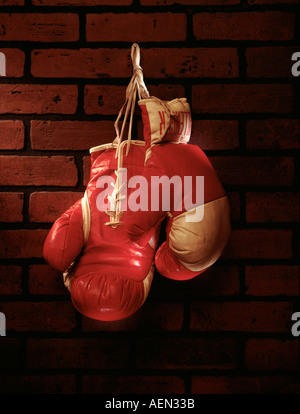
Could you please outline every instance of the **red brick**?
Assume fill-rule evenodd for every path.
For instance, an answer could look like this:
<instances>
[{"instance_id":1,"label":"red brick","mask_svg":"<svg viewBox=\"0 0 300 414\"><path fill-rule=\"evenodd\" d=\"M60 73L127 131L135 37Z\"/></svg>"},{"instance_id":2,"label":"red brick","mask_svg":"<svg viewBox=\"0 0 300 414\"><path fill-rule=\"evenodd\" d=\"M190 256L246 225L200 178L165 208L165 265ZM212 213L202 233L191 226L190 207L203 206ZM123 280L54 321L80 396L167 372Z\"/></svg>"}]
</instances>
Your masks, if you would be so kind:
<instances>
[{"instance_id":1,"label":"red brick","mask_svg":"<svg viewBox=\"0 0 300 414\"><path fill-rule=\"evenodd\" d=\"M182 13L118 13L86 14L86 38L88 42L116 41L120 42L134 42L139 38L139 42L158 41L181 41L186 39L186 15Z\"/></svg>"},{"instance_id":2,"label":"red brick","mask_svg":"<svg viewBox=\"0 0 300 414\"><path fill-rule=\"evenodd\" d=\"M262 296L285 295L290 296L297 296L299 291L299 267L290 265L266 265L264 266L246 266L245 271L245 277L246 293L247 295Z\"/></svg>"},{"instance_id":3,"label":"red brick","mask_svg":"<svg viewBox=\"0 0 300 414\"><path fill-rule=\"evenodd\" d=\"M106 85L86 85L84 93L84 109L86 114L101 114L105 115L118 114L125 100L126 86ZM115 132L114 127L112 127L110 132ZM106 142L110 139L108 138Z\"/></svg>"},{"instance_id":4,"label":"red brick","mask_svg":"<svg viewBox=\"0 0 300 414\"><path fill-rule=\"evenodd\" d=\"M0 192L0 222L23 222L23 205L24 197L23 193L18 193Z\"/></svg>"},{"instance_id":5,"label":"red brick","mask_svg":"<svg viewBox=\"0 0 300 414\"><path fill-rule=\"evenodd\" d=\"M28 373L28 375L24 374L14 373L14 374L0 375L0 386L3 393L8 395L15 394L28 395L33 394L38 395L59 394L76 394L76 380L75 375L63 374L41 374L33 375Z\"/></svg>"},{"instance_id":6,"label":"red brick","mask_svg":"<svg viewBox=\"0 0 300 414\"><path fill-rule=\"evenodd\" d=\"M7 302L1 303L1 308L6 316L6 327L7 331L11 331L24 332L28 331L49 332L70 332L75 326L75 310L71 303L67 302L15 302Z\"/></svg>"},{"instance_id":7,"label":"red brick","mask_svg":"<svg viewBox=\"0 0 300 414\"><path fill-rule=\"evenodd\" d=\"M222 182L227 185L250 186L268 186L293 185L294 181L294 161L292 157L268 156L263 157L255 156L252 157L248 156L231 156L225 157L214 156L209 158L213 165L216 169Z\"/></svg>"},{"instance_id":8,"label":"red brick","mask_svg":"<svg viewBox=\"0 0 300 414\"><path fill-rule=\"evenodd\" d=\"M31 56L32 65L31 70L32 75L36 77L67 78L67 77L78 78L129 78L132 73L132 66L130 58L130 50L126 49L107 48L91 49L85 48L75 49L43 49L33 50Z\"/></svg>"},{"instance_id":9,"label":"red brick","mask_svg":"<svg viewBox=\"0 0 300 414\"><path fill-rule=\"evenodd\" d=\"M161 338L146 338L137 340L136 353L136 363L138 368L163 369L231 369L236 367L237 363L237 346L236 342L230 339L223 338L223 340L206 338L187 338L177 337L167 338L163 337Z\"/></svg>"},{"instance_id":10,"label":"red brick","mask_svg":"<svg viewBox=\"0 0 300 414\"><path fill-rule=\"evenodd\" d=\"M199 294L202 297L211 297L234 296L238 294L240 289L239 270L237 266L231 265L218 265L220 264L212 266L199 276L186 282L180 283L177 287L182 299L189 298L199 298ZM172 287L170 291L172 294ZM163 291L161 293L163 296Z\"/></svg>"},{"instance_id":11,"label":"red brick","mask_svg":"<svg viewBox=\"0 0 300 414\"><path fill-rule=\"evenodd\" d=\"M246 220L249 222L261 222L265 223L282 222L299 222L299 193L284 192L268 193L253 193L246 193Z\"/></svg>"},{"instance_id":12,"label":"red brick","mask_svg":"<svg viewBox=\"0 0 300 414\"><path fill-rule=\"evenodd\" d=\"M146 78L167 78L171 77L180 78L199 78L203 77L224 78L232 78L238 76L238 61L237 48L222 48L157 48L145 49L141 51L141 64Z\"/></svg>"},{"instance_id":13,"label":"red brick","mask_svg":"<svg viewBox=\"0 0 300 414\"><path fill-rule=\"evenodd\" d=\"M1 13L0 16L1 25L0 32L0 41L19 41L42 42L54 42L77 41L79 40L79 19L77 14L67 13Z\"/></svg>"},{"instance_id":14,"label":"red brick","mask_svg":"<svg viewBox=\"0 0 300 414\"><path fill-rule=\"evenodd\" d=\"M32 75L36 77L63 77L110 78L129 77L132 72L132 67L130 59L130 52L126 49L91 49L83 48L78 50L68 49L43 49L33 50L31 56L32 63L31 70ZM141 63L146 77L154 78L181 77L227 77L231 78L238 76L238 61L237 50L234 48L185 48L181 49L177 48L152 48L141 50Z\"/></svg>"},{"instance_id":15,"label":"red brick","mask_svg":"<svg viewBox=\"0 0 300 414\"><path fill-rule=\"evenodd\" d=\"M294 36L294 13L285 13L278 11L265 11L263 12L250 12L224 13L220 12L195 14L193 24L194 33L197 40L211 40L215 39L226 40L256 40L260 41L283 40L293 40Z\"/></svg>"},{"instance_id":16,"label":"red brick","mask_svg":"<svg viewBox=\"0 0 300 414\"><path fill-rule=\"evenodd\" d=\"M18 121L8 120L2 120L0 123L0 150L16 150L23 149L24 145L24 125L22 121L16 120Z\"/></svg>"},{"instance_id":17,"label":"red brick","mask_svg":"<svg viewBox=\"0 0 300 414\"><path fill-rule=\"evenodd\" d=\"M115 131L113 121L95 121L91 122L87 121L31 121L31 145L32 149L45 150L88 150L92 147L102 144L110 142L115 138Z\"/></svg>"},{"instance_id":18,"label":"red brick","mask_svg":"<svg viewBox=\"0 0 300 414\"><path fill-rule=\"evenodd\" d=\"M25 0L1 0L1 6L23 6L25 2Z\"/></svg>"},{"instance_id":19,"label":"red brick","mask_svg":"<svg viewBox=\"0 0 300 414\"><path fill-rule=\"evenodd\" d=\"M291 85L287 84L276 84L272 85L268 84L214 84L210 85L196 85L192 87L192 103L193 111L197 113L258 113L270 113L275 112L282 113L291 112L293 107L293 90Z\"/></svg>"},{"instance_id":20,"label":"red brick","mask_svg":"<svg viewBox=\"0 0 300 414\"><path fill-rule=\"evenodd\" d=\"M191 393L194 394L280 394L281 389L291 383L295 379L291 376L284 375L260 376L245 376L236 375L232 376L219 376L215 377L211 376L192 376L191 387Z\"/></svg>"},{"instance_id":21,"label":"red brick","mask_svg":"<svg viewBox=\"0 0 300 414\"><path fill-rule=\"evenodd\" d=\"M11 113L20 114L31 114L35 113L40 114L56 113L69 114L75 114L77 107L77 86L71 85L47 85L25 84L15 85L17 84L0 84L0 94L2 98L0 102L0 113L3 114Z\"/></svg>"},{"instance_id":22,"label":"red brick","mask_svg":"<svg viewBox=\"0 0 300 414\"><path fill-rule=\"evenodd\" d=\"M113 322L109 324L99 321L87 318L83 318L82 323L82 331L107 331L111 332L128 331L143 331L146 325L148 331L161 331L166 332L179 331L182 329L183 321L183 313L184 311L182 303L152 303L149 298L139 311L132 316L124 320Z\"/></svg>"},{"instance_id":23,"label":"red brick","mask_svg":"<svg viewBox=\"0 0 300 414\"><path fill-rule=\"evenodd\" d=\"M86 114L117 115L125 101L126 88L125 86L109 85L86 85L84 95L84 109ZM184 87L181 85L147 85L150 95L159 97L160 99L169 100L179 97L184 97L185 95ZM105 133L106 136L113 132L113 140L115 136L115 130L113 128ZM142 132L142 128L139 124L139 131ZM136 104L136 114L138 110L138 106Z\"/></svg>"},{"instance_id":24,"label":"red brick","mask_svg":"<svg viewBox=\"0 0 300 414\"><path fill-rule=\"evenodd\" d=\"M54 270L47 265L31 265L29 268L28 289L30 294L37 295L69 295L69 292L63 283L62 273Z\"/></svg>"},{"instance_id":25,"label":"red brick","mask_svg":"<svg viewBox=\"0 0 300 414\"><path fill-rule=\"evenodd\" d=\"M29 218L31 222L53 222L57 219L78 200L83 196L83 192L35 192L30 195L29 206Z\"/></svg>"},{"instance_id":26,"label":"red brick","mask_svg":"<svg viewBox=\"0 0 300 414\"><path fill-rule=\"evenodd\" d=\"M229 120L194 120L192 124L192 133L190 143L197 145L204 150L219 150L234 149L239 146L239 139L238 122Z\"/></svg>"},{"instance_id":27,"label":"red brick","mask_svg":"<svg viewBox=\"0 0 300 414\"><path fill-rule=\"evenodd\" d=\"M240 198L240 194L237 192L227 192L227 196L229 201L230 211L231 218L231 222L236 222L240 220L241 210L240 202L241 204Z\"/></svg>"},{"instance_id":28,"label":"red brick","mask_svg":"<svg viewBox=\"0 0 300 414\"><path fill-rule=\"evenodd\" d=\"M20 266L12 265L0 265L0 276L1 274L0 283L0 289L1 295L20 295L22 292L22 269Z\"/></svg>"},{"instance_id":29,"label":"red brick","mask_svg":"<svg viewBox=\"0 0 300 414\"><path fill-rule=\"evenodd\" d=\"M186 5L194 5L196 6L201 5L205 5L209 6L214 5L221 5L223 6L235 4L239 4L240 0L140 0L141 5L146 6L153 6L157 5L166 6L177 4Z\"/></svg>"},{"instance_id":30,"label":"red brick","mask_svg":"<svg viewBox=\"0 0 300 414\"><path fill-rule=\"evenodd\" d=\"M248 0L249 5L259 5L263 4L265 5L282 4L299 4L300 2L299 0Z\"/></svg>"},{"instance_id":31,"label":"red brick","mask_svg":"<svg viewBox=\"0 0 300 414\"><path fill-rule=\"evenodd\" d=\"M245 361L247 369L252 370L298 370L299 362L299 345L296 341L290 340L268 339L251 339L246 342L245 357Z\"/></svg>"},{"instance_id":32,"label":"red brick","mask_svg":"<svg viewBox=\"0 0 300 414\"><path fill-rule=\"evenodd\" d=\"M4 53L6 58L6 76L9 77L22 77L24 76L24 72L25 54L23 50L12 48L0 48L0 52Z\"/></svg>"},{"instance_id":33,"label":"red brick","mask_svg":"<svg viewBox=\"0 0 300 414\"><path fill-rule=\"evenodd\" d=\"M288 230L260 229L234 229L231 233L229 241L223 252L222 257L226 259L251 259L255 258L264 259L288 259L292 258L292 231Z\"/></svg>"},{"instance_id":34,"label":"red brick","mask_svg":"<svg viewBox=\"0 0 300 414\"><path fill-rule=\"evenodd\" d=\"M133 1L134 0L32 0L32 4L36 6L98 6L109 5L114 6L112 5L122 6L131 5Z\"/></svg>"},{"instance_id":35,"label":"red brick","mask_svg":"<svg viewBox=\"0 0 300 414\"><path fill-rule=\"evenodd\" d=\"M151 297L161 300L165 300L165 292L168 292L168 298L175 300L184 302L187 298L191 299L194 298L214 296L215 297L230 296L234 296L238 294L240 289L239 274L239 270L237 266L220 266L215 265L206 270L206 271L197 277L188 281L182 281L179 283L175 283L171 280L166 278L154 278L151 289Z\"/></svg>"},{"instance_id":36,"label":"red brick","mask_svg":"<svg viewBox=\"0 0 300 414\"><path fill-rule=\"evenodd\" d=\"M246 50L247 72L247 76L253 78L278 78L283 77L287 78L292 77L291 68L292 64L291 57L295 51L296 53L295 47L280 47L269 47L249 48Z\"/></svg>"},{"instance_id":37,"label":"red brick","mask_svg":"<svg viewBox=\"0 0 300 414\"><path fill-rule=\"evenodd\" d=\"M43 244L48 233L48 230L41 230L43 229L33 230L22 229L20 230L2 230L2 233L0 241L0 258L31 258L35 257L39 258L42 257Z\"/></svg>"},{"instance_id":38,"label":"red brick","mask_svg":"<svg viewBox=\"0 0 300 414\"><path fill-rule=\"evenodd\" d=\"M118 394L150 394L154 395L159 394L171 394L169 393L182 394L186 393L183 379L178 376L169 376L161 375L163 376L154 375L156 376L136 375L84 375L82 381L82 394L115 394L117 389Z\"/></svg>"},{"instance_id":39,"label":"red brick","mask_svg":"<svg viewBox=\"0 0 300 414\"><path fill-rule=\"evenodd\" d=\"M300 124L298 119L268 119L266 120L252 120L247 122L246 127L246 144L248 149L299 149Z\"/></svg>"},{"instance_id":40,"label":"red brick","mask_svg":"<svg viewBox=\"0 0 300 414\"><path fill-rule=\"evenodd\" d=\"M28 367L33 369L37 368L68 369L80 368L85 370L90 369L114 369L127 368L129 365L129 342L127 339L119 338L117 340L108 338L36 338L28 340L27 353L27 359Z\"/></svg>"},{"instance_id":41,"label":"red brick","mask_svg":"<svg viewBox=\"0 0 300 414\"><path fill-rule=\"evenodd\" d=\"M29 156L0 156L1 173L0 184L10 186L17 186L21 185L26 186L38 186L42 185L57 186L75 186L77 183L77 169L73 157L55 156L51 157Z\"/></svg>"},{"instance_id":42,"label":"red brick","mask_svg":"<svg viewBox=\"0 0 300 414\"><path fill-rule=\"evenodd\" d=\"M148 84L147 87L148 90L150 95L155 96L163 100L171 100L176 98L185 97L186 95L185 91L185 87L183 85L177 84L171 85L173 84Z\"/></svg>"},{"instance_id":43,"label":"red brick","mask_svg":"<svg viewBox=\"0 0 300 414\"><path fill-rule=\"evenodd\" d=\"M195 303L191 305L191 330L201 332L268 332L277 333L290 332L291 325L290 321L294 306L292 302L264 302L260 301L244 302L232 302L228 301L223 303L211 302L207 302Z\"/></svg>"}]
</instances>

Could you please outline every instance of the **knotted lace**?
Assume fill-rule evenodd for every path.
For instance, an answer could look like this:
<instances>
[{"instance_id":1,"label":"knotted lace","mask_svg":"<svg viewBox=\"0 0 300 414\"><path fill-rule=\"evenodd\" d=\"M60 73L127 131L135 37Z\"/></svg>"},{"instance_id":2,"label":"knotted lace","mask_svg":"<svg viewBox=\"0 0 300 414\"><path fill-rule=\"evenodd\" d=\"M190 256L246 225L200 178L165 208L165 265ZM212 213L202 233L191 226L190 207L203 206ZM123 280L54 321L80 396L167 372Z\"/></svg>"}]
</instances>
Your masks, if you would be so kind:
<instances>
[{"instance_id":1,"label":"knotted lace","mask_svg":"<svg viewBox=\"0 0 300 414\"><path fill-rule=\"evenodd\" d=\"M114 124L116 133L116 137L113 142L116 148L115 158L118 158L116 174L116 182L111 184L113 187L113 191L111 196L107 196L111 204L110 209L105 211L110 217L110 221L105 223L113 228L115 228L123 223L119 221L125 212L120 209L120 201L127 197L121 194L121 193L127 183L120 183L120 169L122 168L124 147L126 144L126 156L128 156L131 143L133 118L136 102L136 97L138 93L139 100L150 98L159 103L170 117L174 115L168 103L150 95L144 82L143 75L143 71L140 65L140 49L137 43L134 43L131 48L131 57L133 69L133 73L126 90L125 101L120 111ZM123 141L124 132L129 113L130 115L127 140ZM120 131L119 126L119 122L123 114L124 114L122 126Z\"/></svg>"},{"instance_id":2,"label":"knotted lace","mask_svg":"<svg viewBox=\"0 0 300 414\"><path fill-rule=\"evenodd\" d=\"M139 99L144 99L149 98L149 93L143 79L143 71L140 65L140 49L138 44L134 43L131 48L131 57L133 69L132 77L126 89L126 99L119 113L114 125L116 133L116 137L112 143L117 145L115 158L118 158L117 170L115 170L116 178L116 182L112 184L113 188L113 194L107 197L111 204L110 210L106 210L106 212L110 217L110 221L104 224L114 227L115 228L119 225L121 225L120 219L125 212L120 210L120 203L126 196L120 195L126 183L120 183L120 174L119 172L122 167L123 159L123 153L124 145L126 145L126 157L128 155L131 142L133 118L136 102L136 96L138 93ZM122 141L125 127L128 117L130 111L130 117L128 131L128 137L127 141ZM119 126L119 122L124 112L124 116L122 126L120 131Z\"/></svg>"}]
</instances>

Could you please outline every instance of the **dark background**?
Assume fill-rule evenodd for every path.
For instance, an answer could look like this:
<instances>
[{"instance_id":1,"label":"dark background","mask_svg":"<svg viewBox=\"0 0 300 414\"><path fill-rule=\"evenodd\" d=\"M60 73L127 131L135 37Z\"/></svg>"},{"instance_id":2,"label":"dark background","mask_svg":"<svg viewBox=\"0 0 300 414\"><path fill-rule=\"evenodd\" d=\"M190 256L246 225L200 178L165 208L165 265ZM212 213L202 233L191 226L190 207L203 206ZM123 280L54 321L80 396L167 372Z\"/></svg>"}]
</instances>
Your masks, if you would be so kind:
<instances>
[{"instance_id":1,"label":"dark background","mask_svg":"<svg viewBox=\"0 0 300 414\"><path fill-rule=\"evenodd\" d=\"M0 393L5 394L24 393L41 394L134 393L188 394L223 393L278 394L299 392L299 338L291 335L292 313L299 311L299 92L299 79L291 75L292 53L299 51L299 1L261 0L139 0L0 0L0 49L7 57L7 77L0 77L0 222L0 311L6 314L7 336L0 338ZM227 191L231 205L232 235L221 259L206 273L189 282L174 282L156 274L148 299L140 311L127 320L113 323L102 323L82 317L73 307L60 275L46 265L42 257L43 242L54 220L83 194L89 175L89 147L113 141L115 134L113 123L125 97L125 89L131 75L130 49L132 42L139 42L145 81L151 94L166 100L186 96L191 104L193 119L192 143L199 145L208 155ZM142 138L140 121L135 126L137 137Z\"/></svg>"}]
</instances>

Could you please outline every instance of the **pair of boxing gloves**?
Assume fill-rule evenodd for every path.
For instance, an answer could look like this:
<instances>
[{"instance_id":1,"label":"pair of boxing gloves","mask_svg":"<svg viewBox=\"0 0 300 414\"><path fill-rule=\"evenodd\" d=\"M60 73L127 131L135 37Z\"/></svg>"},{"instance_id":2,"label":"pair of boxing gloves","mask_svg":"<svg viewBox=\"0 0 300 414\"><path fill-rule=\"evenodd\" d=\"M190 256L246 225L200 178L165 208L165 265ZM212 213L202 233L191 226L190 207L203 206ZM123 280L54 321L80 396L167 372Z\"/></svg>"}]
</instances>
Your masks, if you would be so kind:
<instances>
[{"instance_id":1,"label":"pair of boxing gloves","mask_svg":"<svg viewBox=\"0 0 300 414\"><path fill-rule=\"evenodd\" d=\"M161 276L180 281L194 278L210 267L220 256L230 236L230 216L228 200L223 187L211 163L199 146L188 144L191 133L191 110L186 98L182 98L167 102L152 97L139 100L143 123L144 140L126 141L101 145L90 150L91 162L90 179L83 198L79 200L54 223L45 241L43 255L50 266L64 274L64 280L76 309L87 317L103 321L112 321L127 318L136 312L145 302L150 290L155 268ZM159 246L160 232L165 224L165 241Z\"/></svg>"}]
</instances>

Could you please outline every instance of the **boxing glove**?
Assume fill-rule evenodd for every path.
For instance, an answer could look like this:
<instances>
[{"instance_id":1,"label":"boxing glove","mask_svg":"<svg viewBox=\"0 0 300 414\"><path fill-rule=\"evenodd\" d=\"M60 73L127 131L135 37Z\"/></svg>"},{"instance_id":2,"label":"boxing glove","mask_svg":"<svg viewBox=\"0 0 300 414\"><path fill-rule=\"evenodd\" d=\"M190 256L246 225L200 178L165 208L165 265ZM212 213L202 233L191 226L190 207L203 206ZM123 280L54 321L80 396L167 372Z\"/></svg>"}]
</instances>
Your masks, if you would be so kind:
<instances>
[{"instance_id":1,"label":"boxing glove","mask_svg":"<svg viewBox=\"0 0 300 414\"><path fill-rule=\"evenodd\" d=\"M163 102L154 97L138 101L141 109L144 128L145 150L145 165L144 174L151 183L153 176L159 174L154 171L160 169L160 176L165 178L164 182L160 179L161 189L161 195L169 194L169 202L167 206L161 205L160 211L141 212L134 217L134 221L130 222L130 218L126 223L131 240L141 240L144 234L149 234L149 230L165 213L166 221L166 240L158 249L155 256L155 266L159 273L166 277L177 280L188 280L200 274L212 265L220 256L228 240L231 231L229 203L223 187L212 165L202 150L197 146L188 144L191 132L191 117L190 108L185 98L181 99L176 99L170 102ZM151 194L157 190L157 184L154 179ZM171 189L172 181L178 192Z\"/></svg>"},{"instance_id":2,"label":"boxing glove","mask_svg":"<svg viewBox=\"0 0 300 414\"><path fill-rule=\"evenodd\" d=\"M199 147L188 144L191 132L191 116L189 104L185 98L165 102L150 96L143 81L139 60L138 46L133 44L132 53L134 73L126 91L126 100L115 123L117 136L113 142L90 149L91 163L90 179L83 197L54 223L44 244L44 257L49 264L64 273L64 281L70 292L73 304L81 313L91 318L106 321L123 319L135 313L142 305L148 296L153 278L155 266L161 275L178 280L185 280L197 276L216 261L224 248L230 233L229 210L227 197L212 165ZM132 119L135 105L138 93L144 128L144 141L131 140ZM166 240L157 250L162 224L167 220ZM130 112L130 120L127 140L122 140L125 124ZM125 113L121 133L118 128L118 122L125 109Z\"/></svg>"},{"instance_id":3,"label":"boxing glove","mask_svg":"<svg viewBox=\"0 0 300 414\"><path fill-rule=\"evenodd\" d=\"M120 209L121 193L126 182L122 183L122 171L126 171L128 181L139 174L143 174L145 155L145 142L131 140L132 117L137 93L143 98L149 95L146 87L143 82L139 59L139 48L135 44L132 48L133 75L126 91L126 99L115 124L117 136L113 143L101 145L90 149L91 163L90 179L83 198L62 215L53 225L45 241L43 255L48 264L64 274L64 283L70 291L72 302L78 311L91 318L104 321L120 320L131 315L139 309L147 298L153 278L154 268L154 256L157 246L161 222L157 223L146 243L137 243L129 239L124 224L127 216L135 215L134 211L125 212ZM122 140L124 128L130 112L130 124L127 142ZM118 122L125 109L125 113L121 133L118 127Z\"/></svg>"},{"instance_id":4,"label":"boxing glove","mask_svg":"<svg viewBox=\"0 0 300 414\"><path fill-rule=\"evenodd\" d=\"M77 310L88 317L104 321L120 320L133 314L144 302L149 292L154 272L154 256L157 246L159 234L159 225L149 238L148 242L142 245L131 241L128 237L121 221L116 221L114 209L111 214L109 210L111 203L108 199L113 199L114 187L108 184L114 184L117 178L117 161L115 154L117 147L109 144L110 148L104 146L91 149L91 155L92 163L90 180L87 186L84 197L76 203L54 223L45 241L43 253L45 260L54 268L66 274L66 282L69 287L72 301ZM131 146L130 155L124 162L124 166L127 170L128 179L137 174L143 172L145 153L144 143L132 142ZM71 265L71 272L67 272ZM122 219L126 219L126 213ZM129 212L130 216L135 213Z\"/></svg>"}]
</instances>

